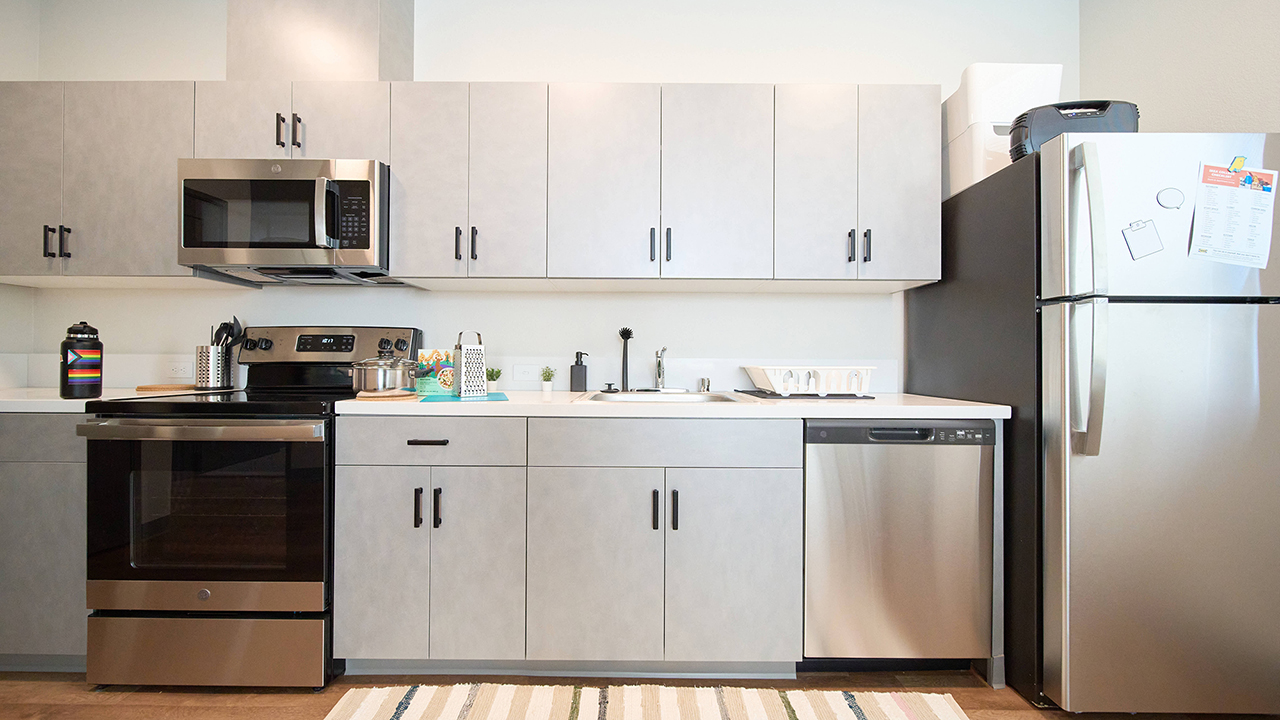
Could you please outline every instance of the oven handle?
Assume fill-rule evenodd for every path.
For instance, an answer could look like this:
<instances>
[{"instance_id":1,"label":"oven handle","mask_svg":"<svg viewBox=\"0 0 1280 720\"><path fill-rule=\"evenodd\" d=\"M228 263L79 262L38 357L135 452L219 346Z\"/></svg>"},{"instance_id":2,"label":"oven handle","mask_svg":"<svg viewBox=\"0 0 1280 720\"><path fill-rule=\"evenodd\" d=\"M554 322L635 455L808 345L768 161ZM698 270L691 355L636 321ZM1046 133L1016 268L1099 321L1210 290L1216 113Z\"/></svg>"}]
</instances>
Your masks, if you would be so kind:
<instances>
[{"instance_id":1,"label":"oven handle","mask_svg":"<svg viewBox=\"0 0 1280 720\"><path fill-rule=\"evenodd\" d=\"M93 440L142 440L165 441L234 442L323 442L325 438L325 423L321 421L289 420L262 420L240 421L230 420L202 421L189 419L173 421L154 419L143 420L110 419L89 421L77 425L77 435Z\"/></svg>"}]
</instances>

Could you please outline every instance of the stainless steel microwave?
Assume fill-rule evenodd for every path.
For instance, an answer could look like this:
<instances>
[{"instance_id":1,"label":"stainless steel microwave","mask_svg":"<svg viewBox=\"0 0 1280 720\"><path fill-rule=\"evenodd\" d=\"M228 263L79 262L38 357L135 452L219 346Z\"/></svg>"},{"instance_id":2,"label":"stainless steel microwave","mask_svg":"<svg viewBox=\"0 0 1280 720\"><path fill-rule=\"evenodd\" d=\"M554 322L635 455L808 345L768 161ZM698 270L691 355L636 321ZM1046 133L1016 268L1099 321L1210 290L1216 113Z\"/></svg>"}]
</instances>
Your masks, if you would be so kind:
<instances>
[{"instance_id":1,"label":"stainless steel microwave","mask_svg":"<svg viewBox=\"0 0 1280 720\"><path fill-rule=\"evenodd\" d=\"M204 275L257 285L298 284L399 284L388 276L389 166L372 160L281 159L179 159L182 216L178 261Z\"/></svg>"}]
</instances>

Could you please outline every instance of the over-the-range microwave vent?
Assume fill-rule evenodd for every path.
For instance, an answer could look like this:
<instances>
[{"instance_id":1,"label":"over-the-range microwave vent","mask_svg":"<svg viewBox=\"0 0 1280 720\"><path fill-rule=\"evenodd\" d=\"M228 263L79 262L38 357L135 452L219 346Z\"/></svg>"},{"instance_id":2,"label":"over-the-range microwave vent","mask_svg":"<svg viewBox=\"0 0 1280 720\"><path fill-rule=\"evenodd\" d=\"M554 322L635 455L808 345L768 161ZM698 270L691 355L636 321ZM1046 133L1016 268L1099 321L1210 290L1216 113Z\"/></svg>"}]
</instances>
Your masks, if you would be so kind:
<instances>
[{"instance_id":1,"label":"over-the-range microwave vent","mask_svg":"<svg viewBox=\"0 0 1280 720\"><path fill-rule=\"evenodd\" d=\"M235 267L197 268L197 275L206 278L262 287L267 286L404 286L401 281L381 273L362 270L349 270L342 267Z\"/></svg>"}]
</instances>

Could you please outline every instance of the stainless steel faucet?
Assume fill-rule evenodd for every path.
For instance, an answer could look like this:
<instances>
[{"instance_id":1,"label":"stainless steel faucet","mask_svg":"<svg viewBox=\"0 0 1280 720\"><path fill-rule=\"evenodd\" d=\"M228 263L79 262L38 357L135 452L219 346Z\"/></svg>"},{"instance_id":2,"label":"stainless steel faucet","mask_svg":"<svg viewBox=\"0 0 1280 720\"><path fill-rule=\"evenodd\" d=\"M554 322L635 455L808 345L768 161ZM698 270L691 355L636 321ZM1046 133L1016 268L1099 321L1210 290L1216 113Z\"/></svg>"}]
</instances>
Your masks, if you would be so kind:
<instances>
[{"instance_id":1,"label":"stainless steel faucet","mask_svg":"<svg viewBox=\"0 0 1280 720\"><path fill-rule=\"evenodd\" d=\"M665 388L665 369L664 364L666 348L665 346L659 351L655 352L656 360L655 388L660 389Z\"/></svg>"}]
</instances>

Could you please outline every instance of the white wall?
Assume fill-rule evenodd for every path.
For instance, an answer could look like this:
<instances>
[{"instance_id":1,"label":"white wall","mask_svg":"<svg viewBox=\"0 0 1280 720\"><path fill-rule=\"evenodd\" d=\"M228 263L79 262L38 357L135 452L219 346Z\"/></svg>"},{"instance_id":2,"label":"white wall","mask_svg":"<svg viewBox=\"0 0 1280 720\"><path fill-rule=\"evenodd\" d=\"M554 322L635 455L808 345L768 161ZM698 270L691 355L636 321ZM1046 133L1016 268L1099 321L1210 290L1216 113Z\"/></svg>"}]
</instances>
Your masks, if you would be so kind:
<instances>
[{"instance_id":1,"label":"white wall","mask_svg":"<svg viewBox=\"0 0 1280 720\"><path fill-rule=\"evenodd\" d=\"M1280 2L1248 0L1124 0L1080 0L1081 97L1135 101L1140 110L1140 130L1161 132L1280 131L1280 65L1275 58L1280 29Z\"/></svg>"},{"instance_id":2,"label":"white wall","mask_svg":"<svg viewBox=\"0 0 1280 720\"><path fill-rule=\"evenodd\" d=\"M226 0L40 0L40 33L39 80L223 80L226 74Z\"/></svg>"},{"instance_id":3,"label":"white wall","mask_svg":"<svg viewBox=\"0 0 1280 720\"><path fill-rule=\"evenodd\" d=\"M4 285L0 285L0 388L27 386L28 364L28 353L33 352L34 312L35 291L29 288Z\"/></svg>"},{"instance_id":4,"label":"white wall","mask_svg":"<svg viewBox=\"0 0 1280 720\"><path fill-rule=\"evenodd\" d=\"M39 0L0 0L0 81L13 80L38 80L39 42Z\"/></svg>"},{"instance_id":5,"label":"white wall","mask_svg":"<svg viewBox=\"0 0 1280 720\"><path fill-rule=\"evenodd\" d=\"M915 0L906 3L881 0L653 0L646 2L475 0L468 2L416 0L415 80L503 80L665 82L846 82L942 84L944 98L956 89L962 69L973 61L1063 63L1062 98L1078 97L1078 0Z\"/></svg>"}]
</instances>

